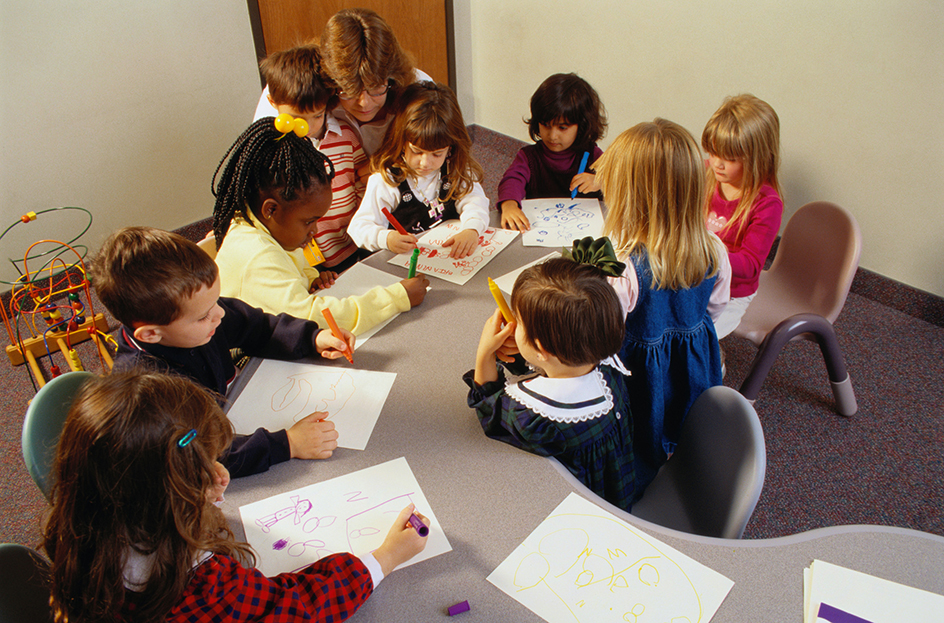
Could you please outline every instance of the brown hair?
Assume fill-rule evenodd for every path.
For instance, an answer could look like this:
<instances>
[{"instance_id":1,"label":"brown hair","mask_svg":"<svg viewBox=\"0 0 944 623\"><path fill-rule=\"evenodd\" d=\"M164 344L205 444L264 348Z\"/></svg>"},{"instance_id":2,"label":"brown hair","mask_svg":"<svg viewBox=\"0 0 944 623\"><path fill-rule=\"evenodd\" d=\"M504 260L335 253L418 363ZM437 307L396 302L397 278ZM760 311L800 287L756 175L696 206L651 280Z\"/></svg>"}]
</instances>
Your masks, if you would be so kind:
<instances>
[{"instance_id":1,"label":"brown hair","mask_svg":"<svg viewBox=\"0 0 944 623\"><path fill-rule=\"evenodd\" d=\"M484 171L471 155L471 141L456 96L448 86L432 82L423 81L411 84L404 91L397 105L396 115L388 128L382 146L371 158L371 171L380 172L387 184L394 186L403 181L407 175L415 177L415 173L406 163L403 155L408 143L426 151L434 151L449 147L449 154L446 160L450 185L446 200L460 199L472 190L473 184L482 180Z\"/></svg>"},{"instance_id":2,"label":"brown hair","mask_svg":"<svg viewBox=\"0 0 944 623\"><path fill-rule=\"evenodd\" d=\"M540 342L542 348L568 366L580 366L598 362L618 352L623 344L624 332L624 316L617 295L600 270L588 264L579 264L565 258L555 258L526 269L517 277L511 299L511 306L531 345Z\"/></svg>"},{"instance_id":3,"label":"brown hair","mask_svg":"<svg viewBox=\"0 0 944 623\"><path fill-rule=\"evenodd\" d=\"M308 44L297 47L272 53L260 62L260 70L268 87L270 96L276 105L288 105L301 112L312 112L321 108L331 109L336 103L335 89L322 78L321 56L317 45Z\"/></svg>"},{"instance_id":4,"label":"brown hair","mask_svg":"<svg viewBox=\"0 0 944 623\"><path fill-rule=\"evenodd\" d=\"M653 277L652 287L656 289L677 289L695 286L717 271L720 259L720 250L705 226L703 205L704 191L704 166L697 143L688 131L673 122L658 118L651 122L638 124L619 135L594 165L608 211L604 225L604 235L610 237L618 254L624 256L646 252Z\"/></svg>"},{"instance_id":5,"label":"brown hair","mask_svg":"<svg viewBox=\"0 0 944 623\"><path fill-rule=\"evenodd\" d=\"M726 160L741 160L743 164L740 200L732 216L722 229L727 230L737 225L739 236L743 233L752 207L764 183L772 186L782 198L783 193L778 180L778 172L780 164L780 127L778 115L769 104L750 94L743 94L726 98L721 106L708 121L702 135L702 146L705 151ZM705 211L707 215L712 196L716 193L718 182L709 166L706 175L708 189L705 198Z\"/></svg>"},{"instance_id":6,"label":"brown hair","mask_svg":"<svg viewBox=\"0 0 944 623\"><path fill-rule=\"evenodd\" d=\"M579 126L573 146L576 151L586 151L604 136L607 126L607 115L599 96L590 84L574 73L552 75L545 80L532 95L530 102L531 119L525 120L529 127L529 135L534 142L539 140L540 125L550 125L559 121Z\"/></svg>"},{"instance_id":7,"label":"brown hair","mask_svg":"<svg viewBox=\"0 0 944 623\"><path fill-rule=\"evenodd\" d=\"M400 90L414 81L414 64L410 56L402 49L389 25L374 11L361 8L339 10L330 18L322 32L320 43L323 69L340 91L356 95L367 89L390 84L387 101L396 100Z\"/></svg>"},{"instance_id":8,"label":"brown hair","mask_svg":"<svg viewBox=\"0 0 944 623\"><path fill-rule=\"evenodd\" d=\"M207 501L207 491L214 481L214 463L232 440L232 428L211 394L182 376L131 371L93 378L84 384L69 412L58 444L52 475L51 507L44 529L44 548L51 561L51 601L57 621L86 621L113 620L125 601L124 568L127 552L133 551L152 557L152 571L143 591L135 596L135 621L162 620L179 600L188 583L193 564L200 552L208 551L236 557L247 562L254 558L246 545L236 543L220 510ZM196 436L182 448L178 442L194 429Z\"/></svg>"},{"instance_id":9,"label":"brown hair","mask_svg":"<svg viewBox=\"0 0 944 623\"><path fill-rule=\"evenodd\" d=\"M128 327L143 324L168 325L179 316L183 302L203 287L212 287L218 277L218 268L214 261L194 243L177 234L147 227L127 227L115 232L106 239L90 266L91 280L101 301L117 320Z\"/></svg>"}]
</instances>

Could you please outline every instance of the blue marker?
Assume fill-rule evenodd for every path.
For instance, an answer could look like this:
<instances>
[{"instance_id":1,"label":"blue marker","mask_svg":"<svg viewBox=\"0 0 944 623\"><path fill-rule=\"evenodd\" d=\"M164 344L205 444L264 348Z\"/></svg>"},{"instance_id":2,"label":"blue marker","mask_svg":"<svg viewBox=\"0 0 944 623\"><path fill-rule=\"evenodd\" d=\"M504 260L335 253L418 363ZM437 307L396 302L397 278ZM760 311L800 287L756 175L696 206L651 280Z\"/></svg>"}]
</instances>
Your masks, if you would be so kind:
<instances>
[{"instance_id":1,"label":"blue marker","mask_svg":"<svg viewBox=\"0 0 944 623\"><path fill-rule=\"evenodd\" d=\"M578 175L584 173L587 165L589 156L589 152L584 152L577 174ZM575 187L571 192L571 198L574 199L578 191Z\"/></svg>"}]
</instances>

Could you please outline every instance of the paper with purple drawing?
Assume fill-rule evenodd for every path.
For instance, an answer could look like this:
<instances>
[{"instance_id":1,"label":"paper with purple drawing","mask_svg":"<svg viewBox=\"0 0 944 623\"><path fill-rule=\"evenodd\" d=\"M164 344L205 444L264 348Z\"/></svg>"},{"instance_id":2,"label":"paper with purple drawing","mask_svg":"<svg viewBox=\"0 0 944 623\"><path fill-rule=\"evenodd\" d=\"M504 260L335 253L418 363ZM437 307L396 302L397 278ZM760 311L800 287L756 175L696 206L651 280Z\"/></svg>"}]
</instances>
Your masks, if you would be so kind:
<instances>
[{"instance_id":1,"label":"paper with purple drawing","mask_svg":"<svg viewBox=\"0 0 944 623\"><path fill-rule=\"evenodd\" d=\"M272 431L288 429L296 422L314 412L327 412L330 420L334 422L339 435L338 446L364 451L397 373L377 372L352 368L345 364L323 366L305 363L268 360L262 362L227 412L236 432L242 434L251 434L260 426Z\"/></svg>"},{"instance_id":2,"label":"paper with purple drawing","mask_svg":"<svg viewBox=\"0 0 944 623\"><path fill-rule=\"evenodd\" d=\"M903 621L911 623L929 623L941 621L944 610L944 596L901 584L814 558L810 567L804 570L804 623L851 623L864 620L870 623L897 623ZM907 560L902 560L901 565L907 565Z\"/></svg>"},{"instance_id":3,"label":"paper with purple drawing","mask_svg":"<svg viewBox=\"0 0 944 623\"><path fill-rule=\"evenodd\" d=\"M258 568L267 576L298 570L327 555L340 552L349 552L359 556L372 552L380 546L400 511L410 503L415 504L418 511L430 519L428 541L424 551L400 566L408 566L452 550L451 546L405 458L401 457L369 468L278 495L240 507L240 513L247 540L258 555Z\"/></svg>"},{"instance_id":4,"label":"paper with purple drawing","mask_svg":"<svg viewBox=\"0 0 944 623\"><path fill-rule=\"evenodd\" d=\"M521 208L530 223L530 230L522 233L522 246L564 247L570 250L573 240L589 236L595 238L602 236L604 220L599 200L591 199L548 198L521 201Z\"/></svg>"},{"instance_id":5,"label":"paper with purple drawing","mask_svg":"<svg viewBox=\"0 0 944 623\"><path fill-rule=\"evenodd\" d=\"M489 228L480 237L476 249L470 256L460 259L448 258L451 247L444 247L443 243L463 229L458 220L446 221L421 235L418 239L420 254L417 264L417 273L437 277L456 284L463 285L518 235L517 231ZM397 255L390 259L388 263L408 268L410 263L412 252Z\"/></svg>"},{"instance_id":6,"label":"paper with purple drawing","mask_svg":"<svg viewBox=\"0 0 944 623\"><path fill-rule=\"evenodd\" d=\"M572 492L486 579L550 623L623 623L627 621L680 621L705 623L710 620L732 587L732 581L623 521Z\"/></svg>"}]
</instances>

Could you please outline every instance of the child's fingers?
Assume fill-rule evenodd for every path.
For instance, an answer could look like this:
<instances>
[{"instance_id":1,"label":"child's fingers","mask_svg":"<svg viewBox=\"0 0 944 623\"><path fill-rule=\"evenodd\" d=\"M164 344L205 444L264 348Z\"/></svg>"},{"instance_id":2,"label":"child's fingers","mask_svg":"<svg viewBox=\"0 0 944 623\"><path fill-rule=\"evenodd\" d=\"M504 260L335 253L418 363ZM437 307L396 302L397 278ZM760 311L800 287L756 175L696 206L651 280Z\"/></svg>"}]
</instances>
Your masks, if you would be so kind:
<instances>
[{"instance_id":1,"label":"child's fingers","mask_svg":"<svg viewBox=\"0 0 944 623\"><path fill-rule=\"evenodd\" d=\"M295 424L297 425L303 422L321 422L326 425L330 426L330 428L334 428L334 423L331 421L326 421L326 419L329 415L328 412L313 412L300 420Z\"/></svg>"}]
</instances>

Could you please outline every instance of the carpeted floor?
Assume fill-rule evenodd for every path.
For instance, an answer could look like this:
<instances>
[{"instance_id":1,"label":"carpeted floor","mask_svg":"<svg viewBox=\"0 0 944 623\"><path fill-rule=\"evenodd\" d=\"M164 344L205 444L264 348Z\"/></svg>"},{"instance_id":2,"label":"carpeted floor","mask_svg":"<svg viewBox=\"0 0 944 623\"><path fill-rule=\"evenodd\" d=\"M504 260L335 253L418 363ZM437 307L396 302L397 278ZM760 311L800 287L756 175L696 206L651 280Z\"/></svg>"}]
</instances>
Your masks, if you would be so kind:
<instances>
[{"instance_id":1,"label":"carpeted floor","mask_svg":"<svg viewBox=\"0 0 944 623\"><path fill-rule=\"evenodd\" d=\"M763 425L767 446L767 473L764 491L743 538L753 539L781 536L815 528L843 524L884 524L944 535L944 392L940 362L944 361L944 300L861 269L836 326L859 405L858 414L848 419L836 414L822 356L814 342L794 342L785 348L767 379L755 405ZM21 424L26 405L34 391L25 368L0 365L0 384L6 389L0 429L2 485L0 489L0 541L37 545L45 502L27 474L20 451ZM495 198L498 181L522 142L473 125L474 154L485 170L485 192ZM724 384L737 388L749 370L755 351L751 343L731 336L723 341L728 373ZM194 239L202 238L209 228L203 220L179 231ZM92 371L101 371L88 344L78 349Z\"/></svg>"}]
</instances>

